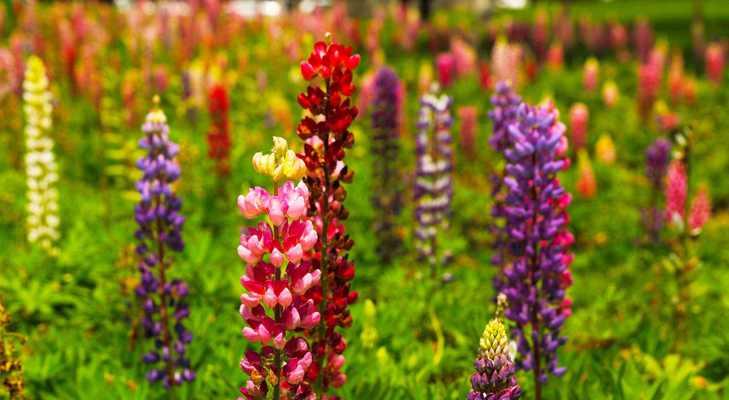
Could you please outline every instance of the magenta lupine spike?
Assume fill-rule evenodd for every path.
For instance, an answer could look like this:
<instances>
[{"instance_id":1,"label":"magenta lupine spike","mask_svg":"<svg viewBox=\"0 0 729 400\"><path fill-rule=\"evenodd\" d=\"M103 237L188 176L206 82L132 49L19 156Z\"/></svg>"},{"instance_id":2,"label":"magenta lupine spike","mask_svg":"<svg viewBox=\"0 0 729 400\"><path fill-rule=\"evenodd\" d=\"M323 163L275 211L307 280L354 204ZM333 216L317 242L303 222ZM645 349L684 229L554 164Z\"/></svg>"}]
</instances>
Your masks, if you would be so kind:
<instances>
[{"instance_id":1,"label":"magenta lupine spike","mask_svg":"<svg viewBox=\"0 0 729 400\"><path fill-rule=\"evenodd\" d=\"M511 143L507 128L516 120L517 110L522 101L520 97L515 93L510 84L502 81L497 83L494 94L491 98L491 103L493 107L488 114L493 126L493 130L489 142L492 148L502 156ZM489 227L492 234L492 246L494 250L491 260L493 265L501 270L505 263L508 250L507 242L508 238L504 229L505 212L504 207L505 194L503 183L505 171L494 171L492 178L492 197L494 201L490 215L495 219ZM501 288L502 276L498 273L493 280L498 292Z\"/></svg>"},{"instance_id":2,"label":"magenta lupine spike","mask_svg":"<svg viewBox=\"0 0 729 400\"><path fill-rule=\"evenodd\" d=\"M558 121L558 111L552 107L537 107L521 104L517 110L516 120L507 127L511 143L504 152L506 162L504 184L507 190L504 208L509 250L511 261L504 270L505 280L502 291L507 297L509 305L504 315L517 325L513 331L521 357L517 361L517 366L525 370L532 370L535 378L536 399L541 399L541 385L547 381L547 371L557 377L566 370L558 365L557 350L567 339L560 335L560 329L571 312L571 301L565 294L572 281L569 266L573 257L569 250L574 238L568 229L569 217L566 210L571 201L571 196L561 185L556 175L571 164L565 156L567 148L564 125Z\"/></svg>"},{"instance_id":3,"label":"magenta lupine spike","mask_svg":"<svg viewBox=\"0 0 729 400\"><path fill-rule=\"evenodd\" d=\"M669 222L678 226L683 230L685 217L688 188L686 170L684 165L680 160L675 160L670 163L667 171L665 192L666 200L666 218Z\"/></svg>"},{"instance_id":4,"label":"magenta lupine spike","mask_svg":"<svg viewBox=\"0 0 729 400\"><path fill-rule=\"evenodd\" d=\"M295 185L290 180L299 179L305 171L304 165L287 146L282 138L274 138L274 149L271 155L256 154L253 161L257 171L273 177L274 182L288 180L271 193L260 187L251 188L246 196L238 196L238 207L246 219L253 219L263 215L264 221L243 231L238 248L238 255L246 264L246 272L241 278L241 283L247 292L241 295L240 313L247 325L241 332L250 343L260 343L260 351L249 349L240 363L240 367L250 377L240 391L245 398L251 400L265 399L271 390L273 399L315 399L307 374L314 360L304 332L317 328L321 318L313 299L322 274L311 261L318 236L311 220L307 215L309 195L308 187L302 181Z\"/></svg>"},{"instance_id":5,"label":"magenta lupine spike","mask_svg":"<svg viewBox=\"0 0 729 400\"><path fill-rule=\"evenodd\" d=\"M169 269L171 265L170 253L183 251L184 245L181 234L184 217L179 213L181 202L172 189L173 182L179 178L180 170L175 158L178 152L178 146L170 140L168 127L164 113L157 106L148 114L142 129L146 136L140 140L140 147L147 151L147 155L138 161L137 166L144 174L136 186L142 198L135 208L135 218L139 227L135 233L138 243L136 250L140 258L139 268L141 280L135 291L143 307L142 325L146 337L154 340L155 348L144 355L143 362L152 365L162 364L148 372L147 377L150 382L161 381L167 389L193 380L195 375L186 356L186 348L192 340L192 334L184 328L183 322L189 315L189 308L185 300L189 290L185 282L178 279L169 280Z\"/></svg>"},{"instance_id":6,"label":"magenta lupine spike","mask_svg":"<svg viewBox=\"0 0 729 400\"><path fill-rule=\"evenodd\" d=\"M449 110L453 99L446 95L436 96L435 89L421 98L421 106L417 125L418 131L416 142L417 161L414 195L416 205L415 214L417 226L415 230L416 246L420 260L427 261L431 270L431 274L435 274L437 265L447 263L449 255L446 251L443 255L438 253L437 239L439 230L447 226L451 210L451 202L453 193L452 172L452 156L450 127L453 121Z\"/></svg>"}]
</instances>

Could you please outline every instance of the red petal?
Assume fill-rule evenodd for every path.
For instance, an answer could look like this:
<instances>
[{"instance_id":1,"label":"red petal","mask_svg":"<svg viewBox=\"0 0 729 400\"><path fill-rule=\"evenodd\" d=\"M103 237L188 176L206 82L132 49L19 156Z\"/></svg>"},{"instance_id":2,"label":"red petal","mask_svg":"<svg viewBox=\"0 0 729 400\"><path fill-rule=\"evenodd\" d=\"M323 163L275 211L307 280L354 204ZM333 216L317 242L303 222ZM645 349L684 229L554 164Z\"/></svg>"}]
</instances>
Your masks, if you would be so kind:
<instances>
[{"instance_id":1,"label":"red petal","mask_svg":"<svg viewBox=\"0 0 729 400\"><path fill-rule=\"evenodd\" d=\"M301 71L302 75L305 80L310 80L316 75L316 71L315 70L310 63L304 61L304 62L301 63Z\"/></svg>"},{"instance_id":2,"label":"red petal","mask_svg":"<svg viewBox=\"0 0 729 400\"><path fill-rule=\"evenodd\" d=\"M357 68L360 62L361 58L359 54L355 54L351 56L350 56L346 63L347 68L351 70Z\"/></svg>"}]
</instances>

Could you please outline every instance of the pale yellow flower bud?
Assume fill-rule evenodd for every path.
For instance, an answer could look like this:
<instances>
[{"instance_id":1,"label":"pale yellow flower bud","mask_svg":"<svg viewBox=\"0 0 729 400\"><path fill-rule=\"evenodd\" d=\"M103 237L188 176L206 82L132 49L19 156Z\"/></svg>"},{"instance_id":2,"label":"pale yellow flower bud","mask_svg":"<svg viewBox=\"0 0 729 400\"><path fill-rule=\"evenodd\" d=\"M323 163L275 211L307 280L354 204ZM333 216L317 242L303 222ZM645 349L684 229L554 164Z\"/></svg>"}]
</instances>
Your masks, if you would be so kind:
<instances>
[{"instance_id":1,"label":"pale yellow flower bud","mask_svg":"<svg viewBox=\"0 0 729 400\"><path fill-rule=\"evenodd\" d=\"M288 148L287 141L280 137L273 137L274 145L270 154L256 153L253 157L252 161L254 168L257 172L271 177L275 183L285 180L291 180L296 181L302 178L306 173L306 167L303 161L297 157L296 153Z\"/></svg>"}]
</instances>

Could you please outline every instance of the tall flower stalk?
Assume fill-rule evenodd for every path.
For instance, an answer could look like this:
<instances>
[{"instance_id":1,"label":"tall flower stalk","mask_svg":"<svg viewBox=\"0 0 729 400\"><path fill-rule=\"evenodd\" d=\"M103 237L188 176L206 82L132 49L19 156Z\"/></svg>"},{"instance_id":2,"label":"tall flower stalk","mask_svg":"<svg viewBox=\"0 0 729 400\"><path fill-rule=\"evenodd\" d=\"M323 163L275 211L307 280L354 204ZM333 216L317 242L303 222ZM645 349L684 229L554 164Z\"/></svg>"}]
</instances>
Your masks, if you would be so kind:
<instances>
[{"instance_id":1,"label":"tall flower stalk","mask_svg":"<svg viewBox=\"0 0 729 400\"><path fill-rule=\"evenodd\" d=\"M490 262L500 270L493 280L497 291L501 291L504 279L501 273L508 260L508 247L507 243L508 237L505 227L505 209L506 187L502 184L506 173L502 167L493 171L492 178L492 189L491 193L493 200L491 214L493 221L490 225L490 230L493 238L492 242L493 254ZM494 127L489 142L493 150L503 156L505 151L511 146L511 140L507 128L516 121L517 110L522 101L520 97L516 94L509 83L502 81L497 83L494 94L491 98L492 109L488 113Z\"/></svg>"},{"instance_id":2,"label":"tall flower stalk","mask_svg":"<svg viewBox=\"0 0 729 400\"><path fill-rule=\"evenodd\" d=\"M678 240L673 247L678 261L674 266L674 274L677 287L677 294L674 312L674 321L678 340L673 344L677 348L681 343L683 338L688 337L690 324L687 323L689 306L691 301L691 285L693 281L694 272L699 265L699 259L692 253L693 242L698 239L704 225L710 217L710 200L704 188L698 192L690 203L692 155L693 144L691 130L677 132L674 137L674 144L673 159L669 165L666 175L665 193L666 197L666 219L678 232Z\"/></svg>"},{"instance_id":3,"label":"tall flower stalk","mask_svg":"<svg viewBox=\"0 0 729 400\"><path fill-rule=\"evenodd\" d=\"M352 104L350 96L354 93L355 87L352 82L352 72L359 65L360 56L352 53L352 49L329 39L329 43L317 42L308 58L301 63L301 74L309 83L306 92L300 94L296 100L307 113L297 127L297 134L305 143L302 157L309 172L304 180L309 190L309 214L314 218L318 239L313 262L321 271L320 293L316 296L321 316L319 327L312 333L314 361L310 374L316 381L316 392L322 398L337 398L329 394L332 387L338 387L346 383L346 376L341 370L345 360L343 354L347 344L338 328L348 328L353 321L348 307L357 299L357 293L351 290L351 283L355 273L354 263L348 258L348 252L354 244L343 224L349 214L343 203L346 197L346 191L343 184L352 182L353 173L344 162L346 150L352 148L355 138L348 128L359 112Z\"/></svg>"},{"instance_id":4,"label":"tall flower stalk","mask_svg":"<svg viewBox=\"0 0 729 400\"><path fill-rule=\"evenodd\" d=\"M306 172L306 167L282 138L274 137L274 147L270 154L257 153L252 160L257 172L273 178L273 192L260 187L251 188L246 196L238 196L238 206L246 219L265 217L256 227L250 227L241 234L238 255L246 264L246 272L241 278L241 283L247 292L241 295L240 313L247 325L241 332L249 342L262 344L259 351L248 349L239 365L249 378L240 391L246 399L267 399L270 391L272 399L315 399L310 382L307 378L313 359L310 346L304 335L318 326L321 316L313 300L321 277L321 272L314 264L313 259L318 236L311 218L307 214L309 191L303 182L296 183Z\"/></svg>"},{"instance_id":5,"label":"tall flower stalk","mask_svg":"<svg viewBox=\"0 0 729 400\"><path fill-rule=\"evenodd\" d=\"M415 236L419 260L427 262L432 276L436 275L438 266L445 263L450 256L448 252L438 252L438 232L448 227L453 193L452 171L453 167L452 140L450 129L453 121L450 112L452 98L444 94L439 96L437 86L433 86L430 92L421 97L419 116L417 124L416 151L416 174L414 186L415 212L416 225Z\"/></svg>"},{"instance_id":6,"label":"tall flower stalk","mask_svg":"<svg viewBox=\"0 0 729 400\"><path fill-rule=\"evenodd\" d=\"M135 236L138 241L136 251L140 259L138 267L141 275L140 282L135 290L143 309L142 326L146 337L154 343L154 347L144 355L143 361L152 367L146 378L151 382L162 382L167 389L194 380L195 375L186 356L186 349L192 339L192 334L184 327L183 322L189 315L189 307L185 301L189 290L187 284L179 279L170 279L169 273L172 263L171 253L183 251L184 245L181 234L184 218L180 213L181 202L174 192L173 183L180 177L180 169L176 159L179 147L170 140L165 114L158 107L159 97L154 97L155 106L147 115L142 130L145 136L140 140L140 147L148 153L136 164L143 174L136 186L141 198L135 209L135 218L138 225Z\"/></svg>"},{"instance_id":7,"label":"tall flower stalk","mask_svg":"<svg viewBox=\"0 0 729 400\"><path fill-rule=\"evenodd\" d=\"M136 140L125 132L123 108L118 97L120 86L118 79L118 71L112 68L105 70L103 75L99 117L104 150L104 166L101 185L105 190L106 211L109 219L112 214L112 203L108 189L115 189L122 193L123 198L131 204L139 200L139 194L134 188L134 184L142 174L136 167L136 161L143 156L143 150L138 148Z\"/></svg>"},{"instance_id":8,"label":"tall flower stalk","mask_svg":"<svg viewBox=\"0 0 729 400\"><path fill-rule=\"evenodd\" d=\"M377 240L377 253L382 262L389 263L399 250L401 242L401 237L397 230L397 219L402 207L402 189L398 163L400 147L399 141L400 131L400 111L402 103L402 92L401 83L394 71L384 66L378 72L374 79L374 98L372 104L372 124L373 130L371 152L374 161L373 170L373 182L374 186L372 202L377 214L374 229Z\"/></svg>"},{"instance_id":9,"label":"tall flower stalk","mask_svg":"<svg viewBox=\"0 0 729 400\"><path fill-rule=\"evenodd\" d=\"M504 151L506 162L504 184L507 190L504 206L509 253L511 261L504 270L505 281L502 290L510 303L504 315L517 325L513 331L521 357L517 361L517 367L534 372L535 399L542 399L542 386L547 380L548 372L559 377L566 370L558 365L557 350L567 339L560 335L560 329L571 312L571 300L565 296L572 280L569 268L573 256L568 249L574 240L568 228L569 217L566 210L572 198L560 184L556 174L571 164L566 157L567 141L564 135L565 127L558 119L558 111L551 106L538 108L523 103L517 108L516 119L506 128L510 142Z\"/></svg>"},{"instance_id":10,"label":"tall flower stalk","mask_svg":"<svg viewBox=\"0 0 729 400\"><path fill-rule=\"evenodd\" d=\"M471 375L471 383L472 389L467 396L467 400L515 400L521 398L521 389L517 382L515 374L516 369L510 349L509 340L503 320L503 311L506 304L506 298L502 293L498 298L498 303L495 317L488 322L480 339L479 353L474 363L475 372Z\"/></svg>"},{"instance_id":11,"label":"tall flower stalk","mask_svg":"<svg viewBox=\"0 0 729 400\"><path fill-rule=\"evenodd\" d=\"M58 170L53 151L54 142L50 135L50 130L52 126L52 115L51 94L48 88L49 84L43 63L37 56L32 56L28 59L23 86L24 111L26 118L25 132L26 140L26 154L25 159L27 179L27 238L30 243L37 244L50 255L54 256L59 253L55 243L60 238L59 227L60 223L58 203L59 194L56 186L58 179Z\"/></svg>"},{"instance_id":12,"label":"tall flower stalk","mask_svg":"<svg viewBox=\"0 0 729 400\"><path fill-rule=\"evenodd\" d=\"M24 392L24 381L22 364L19 358L19 348L25 339L15 333L9 332L7 328L10 322L10 318L2 303L0 303L0 383L3 385L0 388L0 395L11 400L20 400L25 399Z\"/></svg>"},{"instance_id":13,"label":"tall flower stalk","mask_svg":"<svg viewBox=\"0 0 729 400\"><path fill-rule=\"evenodd\" d=\"M650 202L649 206L644 212L644 221L650 238L653 243L658 243L664 220L664 211L661 205L661 198L664 186L666 174L670 157L671 144L669 140L663 138L659 138L650 145L646 151L646 173L651 187Z\"/></svg>"},{"instance_id":14,"label":"tall flower stalk","mask_svg":"<svg viewBox=\"0 0 729 400\"><path fill-rule=\"evenodd\" d=\"M224 178L230 174L230 153L231 143L229 114L230 102L227 90L222 84L216 84L210 89L208 106L211 119L211 128L207 135L208 147L208 155L215 163L215 170L217 175Z\"/></svg>"}]
</instances>

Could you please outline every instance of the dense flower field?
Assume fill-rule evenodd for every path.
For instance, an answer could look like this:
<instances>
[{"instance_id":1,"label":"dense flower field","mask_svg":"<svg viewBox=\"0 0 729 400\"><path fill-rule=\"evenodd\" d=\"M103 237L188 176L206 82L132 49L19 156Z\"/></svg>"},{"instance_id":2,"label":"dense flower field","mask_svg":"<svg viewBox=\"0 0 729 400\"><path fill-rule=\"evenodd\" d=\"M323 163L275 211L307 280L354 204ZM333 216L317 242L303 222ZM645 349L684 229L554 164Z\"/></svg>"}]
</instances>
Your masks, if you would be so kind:
<instances>
[{"instance_id":1,"label":"dense flower field","mask_svg":"<svg viewBox=\"0 0 729 400\"><path fill-rule=\"evenodd\" d=\"M723 1L576 2L569 8L553 4L516 10L494 8L485 15L462 7L436 8L426 20L408 1L376 6L361 16L338 0L326 8L269 15L243 15L235 2L192 0L186 2L133 4L8 2L0 19L0 313L0 398L23 399L558 399L729 399L729 178L727 55L729 51L729 15Z\"/></svg>"}]
</instances>

